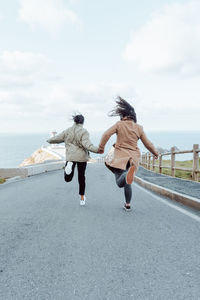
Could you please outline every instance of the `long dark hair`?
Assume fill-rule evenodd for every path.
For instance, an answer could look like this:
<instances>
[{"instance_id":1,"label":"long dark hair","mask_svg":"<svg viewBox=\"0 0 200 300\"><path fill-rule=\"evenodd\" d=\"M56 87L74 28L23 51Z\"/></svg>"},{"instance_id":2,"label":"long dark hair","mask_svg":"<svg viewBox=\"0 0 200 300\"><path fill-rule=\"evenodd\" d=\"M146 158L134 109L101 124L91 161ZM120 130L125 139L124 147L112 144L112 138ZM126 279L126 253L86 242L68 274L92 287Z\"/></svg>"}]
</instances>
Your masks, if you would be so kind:
<instances>
[{"instance_id":1,"label":"long dark hair","mask_svg":"<svg viewBox=\"0 0 200 300\"><path fill-rule=\"evenodd\" d=\"M72 116L73 119L76 124L83 124L84 122L84 116L81 114L76 114Z\"/></svg>"},{"instance_id":2,"label":"long dark hair","mask_svg":"<svg viewBox=\"0 0 200 300\"><path fill-rule=\"evenodd\" d=\"M122 118L127 117L127 118L132 120L136 123L137 123L137 119L135 111L133 107L124 99L119 96L118 95L116 102L117 105L116 105L115 109L111 110L108 115L111 116L120 116L120 118Z\"/></svg>"}]
</instances>

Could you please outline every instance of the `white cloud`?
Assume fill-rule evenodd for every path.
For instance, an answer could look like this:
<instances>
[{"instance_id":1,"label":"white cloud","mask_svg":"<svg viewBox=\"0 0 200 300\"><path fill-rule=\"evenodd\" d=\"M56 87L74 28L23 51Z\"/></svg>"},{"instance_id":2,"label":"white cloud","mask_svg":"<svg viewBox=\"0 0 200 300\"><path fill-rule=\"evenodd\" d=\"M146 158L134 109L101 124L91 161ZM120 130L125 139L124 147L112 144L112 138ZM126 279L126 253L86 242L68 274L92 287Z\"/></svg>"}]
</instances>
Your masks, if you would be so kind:
<instances>
[{"instance_id":1,"label":"white cloud","mask_svg":"<svg viewBox=\"0 0 200 300\"><path fill-rule=\"evenodd\" d=\"M32 86L22 86L15 90L3 89L0 88L0 104L1 108L0 112L1 126L1 131L25 131L48 132L55 128L58 131L63 130L66 126L70 126L72 113L81 112L86 118L86 127L91 131L100 131L104 130L117 120L114 118L108 118L107 113L113 108L115 97L119 94L128 96L133 99L134 92L133 88L122 84L110 84L100 83L80 86L68 87L62 82L53 82L50 84L43 80ZM9 124L9 127L3 124ZM13 128L13 121L15 125Z\"/></svg>"},{"instance_id":2,"label":"white cloud","mask_svg":"<svg viewBox=\"0 0 200 300\"><path fill-rule=\"evenodd\" d=\"M37 81L42 78L48 80L50 76L48 72L53 68L53 63L43 55L38 53L34 53L15 51L4 51L0 56L0 87L9 87L9 89L20 86L28 86L32 85Z\"/></svg>"},{"instance_id":3,"label":"white cloud","mask_svg":"<svg viewBox=\"0 0 200 300\"><path fill-rule=\"evenodd\" d=\"M4 72L9 73L15 74L16 72L19 76L19 72L22 75L27 75L34 72L41 72L41 70L46 69L49 64L50 64L50 60L45 57L44 55L36 53L37 54L27 52L13 51L4 51L0 57L0 62L1 68Z\"/></svg>"},{"instance_id":4,"label":"white cloud","mask_svg":"<svg viewBox=\"0 0 200 300\"><path fill-rule=\"evenodd\" d=\"M54 73L53 70L53 63L43 55L38 53L29 53L17 51L4 51L0 56L0 117L2 124L1 131L6 131L7 126L4 127L3 122L13 124L13 118L19 118L22 122L16 122L15 126L11 129L15 131L20 125L24 131L26 127L23 123L23 118L39 116L45 111L45 103L40 95L44 90L48 91L50 83L49 79L53 73L52 81L56 82L56 79L53 80Z\"/></svg>"},{"instance_id":5,"label":"white cloud","mask_svg":"<svg viewBox=\"0 0 200 300\"><path fill-rule=\"evenodd\" d=\"M63 82L53 82L50 84L43 80L33 86L23 87L13 90L0 90L0 107L1 131L49 132L54 129L58 132L71 125L71 115L75 112L80 112L85 116L86 120L85 126L90 132L94 131L101 132L105 130L118 120L118 118L110 118L107 114L115 105L115 97L119 94L130 102L135 107L138 118L138 123L143 125L146 131L153 130L188 130L199 129L199 116L200 104L192 105L192 101L195 101L194 94L190 94L189 90L193 85L189 85L188 92L184 97L189 99L187 106L182 104L182 96L187 90L183 91L182 95L175 94L173 101L168 102L168 97L173 96L173 92L167 94L162 98L160 98L161 93L153 96L146 91L143 96L139 98L136 94L134 88L129 84L114 84L98 83L94 84L70 87Z\"/></svg>"},{"instance_id":6,"label":"white cloud","mask_svg":"<svg viewBox=\"0 0 200 300\"><path fill-rule=\"evenodd\" d=\"M110 119L106 117L108 111L114 106L114 98L119 94L132 98L135 93L132 87L122 84L112 84L100 83L83 85L67 86L62 78L58 80L55 73L53 62L43 55L38 53L28 53L17 51L4 51L0 56L0 109L1 131L27 131L28 129L32 131L47 131L51 130L51 126L57 130L61 130L69 120L71 125L70 117L73 113L79 111L86 116L88 126L93 130L100 130L102 127L102 116L107 120L103 122L103 126L108 126Z\"/></svg>"},{"instance_id":7,"label":"white cloud","mask_svg":"<svg viewBox=\"0 0 200 300\"><path fill-rule=\"evenodd\" d=\"M73 24L80 25L79 19L75 12L67 8L63 0L19 0L20 4L19 13L19 19L24 22L28 24L33 28L39 26L44 28L51 32L54 32L61 28L65 23L69 23Z\"/></svg>"},{"instance_id":8,"label":"white cloud","mask_svg":"<svg viewBox=\"0 0 200 300\"><path fill-rule=\"evenodd\" d=\"M198 78L192 78L185 80L175 80L167 81L160 78L152 81L150 76L142 76L142 80L136 81L134 83L113 83L109 82L81 84L77 81L74 86L65 84L68 81L63 78L58 79L54 67L54 62L49 61L47 57L39 53L28 53L16 51L12 52L5 51L0 56L0 114L1 126L0 131L21 132L48 132L54 129L60 131L71 124L71 115L75 112L80 112L84 114L86 118L86 127L90 131L103 131L119 119L117 118L110 118L106 115L115 105L115 96L120 95L132 103L136 110L138 117L138 122L145 126L146 130L157 129L158 130L191 129L195 128L199 129L198 116L200 109L200 103L198 97L200 91L200 87L198 83ZM137 93L136 95L135 86L137 87Z\"/></svg>"},{"instance_id":9,"label":"white cloud","mask_svg":"<svg viewBox=\"0 0 200 300\"><path fill-rule=\"evenodd\" d=\"M153 15L149 21L137 31L132 33L132 37L124 52L124 56L126 60L136 65L140 71L158 72L162 71L184 75L198 75L200 70L200 20L199 16L200 6L200 2L196 0L181 4L176 4L165 6L163 10Z\"/></svg>"},{"instance_id":10,"label":"white cloud","mask_svg":"<svg viewBox=\"0 0 200 300\"><path fill-rule=\"evenodd\" d=\"M70 3L75 4L79 3L81 1L79 0L69 0Z\"/></svg>"}]
</instances>

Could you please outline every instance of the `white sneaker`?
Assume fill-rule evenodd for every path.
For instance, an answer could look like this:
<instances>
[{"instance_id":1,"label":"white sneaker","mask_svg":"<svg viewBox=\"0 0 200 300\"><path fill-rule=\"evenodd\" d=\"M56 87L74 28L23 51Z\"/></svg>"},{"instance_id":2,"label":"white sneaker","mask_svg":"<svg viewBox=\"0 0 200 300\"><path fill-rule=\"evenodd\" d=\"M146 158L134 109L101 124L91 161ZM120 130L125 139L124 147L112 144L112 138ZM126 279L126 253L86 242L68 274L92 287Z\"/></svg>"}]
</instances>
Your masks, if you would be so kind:
<instances>
[{"instance_id":1,"label":"white sneaker","mask_svg":"<svg viewBox=\"0 0 200 300\"><path fill-rule=\"evenodd\" d=\"M66 167L65 168L65 172L67 175L71 174L72 170L73 163L72 162L68 162Z\"/></svg>"},{"instance_id":2,"label":"white sneaker","mask_svg":"<svg viewBox=\"0 0 200 300\"><path fill-rule=\"evenodd\" d=\"M81 200L80 198L80 205L83 206L86 204L86 197L84 195L84 200Z\"/></svg>"}]
</instances>

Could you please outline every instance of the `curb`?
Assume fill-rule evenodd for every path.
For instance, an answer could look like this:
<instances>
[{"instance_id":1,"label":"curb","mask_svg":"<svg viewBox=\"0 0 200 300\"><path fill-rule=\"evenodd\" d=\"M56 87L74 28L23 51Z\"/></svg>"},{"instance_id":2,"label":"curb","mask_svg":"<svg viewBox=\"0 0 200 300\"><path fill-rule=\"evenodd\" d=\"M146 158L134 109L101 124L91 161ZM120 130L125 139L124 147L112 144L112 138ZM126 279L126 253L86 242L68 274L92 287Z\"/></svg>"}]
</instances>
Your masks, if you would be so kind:
<instances>
[{"instance_id":1,"label":"curb","mask_svg":"<svg viewBox=\"0 0 200 300\"><path fill-rule=\"evenodd\" d=\"M23 168L27 170L27 176L31 176L44 173L47 172L56 170L64 168L65 162L60 160L61 161L57 161L49 163L45 163L34 165L28 166Z\"/></svg>"},{"instance_id":2,"label":"curb","mask_svg":"<svg viewBox=\"0 0 200 300\"><path fill-rule=\"evenodd\" d=\"M5 183L3 184L6 184L17 181L23 178L19 176L16 176L8 179L7 179Z\"/></svg>"},{"instance_id":3,"label":"curb","mask_svg":"<svg viewBox=\"0 0 200 300\"><path fill-rule=\"evenodd\" d=\"M184 194L179 193L169 189L154 184L135 176L135 180L134 181L143 187L153 192L168 198L174 201L181 203L186 206L190 207L197 210L200 210L200 199L195 198Z\"/></svg>"},{"instance_id":4,"label":"curb","mask_svg":"<svg viewBox=\"0 0 200 300\"><path fill-rule=\"evenodd\" d=\"M1 189L1 186L4 186L9 184L12 183L18 182L23 180L27 177L16 176L11 178L6 179L6 181L2 184L0 186Z\"/></svg>"},{"instance_id":5,"label":"curb","mask_svg":"<svg viewBox=\"0 0 200 300\"><path fill-rule=\"evenodd\" d=\"M65 161L59 160L60 161L55 161L47 163L44 163L26 166L25 167L13 168L0 168L0 175L2 178L6 178L6 182L7 181L13 182L12 181L13 178L15 182L16 176L18 180L19 178L25 178L31 176L44 173L50 171L58 170L63 168L65 164Z\"/></svg>"}]
</instances>

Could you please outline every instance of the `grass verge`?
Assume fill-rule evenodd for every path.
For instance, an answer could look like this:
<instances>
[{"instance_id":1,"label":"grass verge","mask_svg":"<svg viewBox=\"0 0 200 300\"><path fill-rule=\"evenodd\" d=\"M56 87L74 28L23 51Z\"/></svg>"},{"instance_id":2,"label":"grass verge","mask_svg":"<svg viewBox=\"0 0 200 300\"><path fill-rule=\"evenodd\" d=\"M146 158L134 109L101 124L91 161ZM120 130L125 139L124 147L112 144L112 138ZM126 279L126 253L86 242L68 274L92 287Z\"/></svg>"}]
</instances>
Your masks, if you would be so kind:
<instances>
[{"instance_id":1,"label":"grass verge","mask_svg":"<svg viewBox=\"0 0 200 300\"><path fill-rule=\"evenodd\" d=\"M192 172L190 171L175 170L175 177L180 178L186 179L189 180L193 180L192 177ZM193 161L191 160L187 160L189 161L176 161L175 166L176 167L188 168L192 168ZM171 176L171 170L169 169L162 168L162 174ZM162 160L162 165L165 166L171 166L171 160ZM159 173L159 171L158 164L156 164L155 172L158 173ZM199 175L198 182L200 182L200 173ZM152 171L152 166L151 169Z\"/></svg>"},{"instance_id":2,"label":"grass verge","mask_svg":"<svg viewBox=\"0 0 200 300\"><path fill-rule=\"evenodd\" d=\"M3 178L0 178L0 184L6 183L4 182L7 181Z\"/></svg>"}]
</instances>

